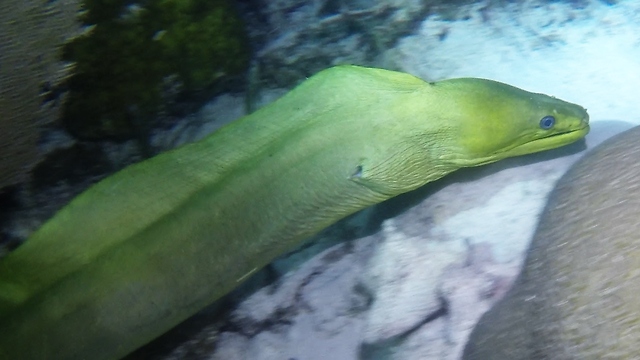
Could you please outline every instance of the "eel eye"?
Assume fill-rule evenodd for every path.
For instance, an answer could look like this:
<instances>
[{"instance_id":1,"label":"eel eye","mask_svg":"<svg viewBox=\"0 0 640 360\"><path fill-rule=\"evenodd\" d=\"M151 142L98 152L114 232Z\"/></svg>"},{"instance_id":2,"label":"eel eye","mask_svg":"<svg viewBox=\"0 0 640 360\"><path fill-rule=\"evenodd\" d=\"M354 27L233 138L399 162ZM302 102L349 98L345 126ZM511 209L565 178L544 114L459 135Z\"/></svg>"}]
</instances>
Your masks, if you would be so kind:
<instances>
[{"instance_id":1,"label":"eel eye","mask_svg":"<svg viewBox=\"0 0 640 360\"><path fill-rule=\"evenodd\" d=\"M546 116L541 119L539 124L540 128L546 130L550 129L555 125L556 119L552 116Z\"/></svg>"}]
</instances>

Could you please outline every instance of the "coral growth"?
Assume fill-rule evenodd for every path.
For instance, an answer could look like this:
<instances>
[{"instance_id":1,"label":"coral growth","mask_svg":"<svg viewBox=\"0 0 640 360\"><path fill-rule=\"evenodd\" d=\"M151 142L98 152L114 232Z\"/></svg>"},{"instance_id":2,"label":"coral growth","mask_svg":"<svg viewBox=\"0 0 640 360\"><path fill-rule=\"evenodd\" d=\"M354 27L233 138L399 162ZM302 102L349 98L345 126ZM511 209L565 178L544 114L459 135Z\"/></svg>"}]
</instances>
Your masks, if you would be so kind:
<instances>
[{"instance_id":1,"label":"coral growth","mask_svg":"<svg viewBox=\"0 0 640 360\"><path fill-rule=\"evenodd\" d=\"M86 33L65 44L62 58L75 64L74 74L67 83L69 92L64 107L62 116L66 129L79 138L98 139L108 137L124 139L139 136L167 98L168 88L173 89L173 94L203 90L210 86L220 77L242 71L248 62L248 48L243 25L230 5L226 0L165 0L134 3L130 0L84 0L85 10L80 19L86 27Z\"/></svg>"}]
</instances>

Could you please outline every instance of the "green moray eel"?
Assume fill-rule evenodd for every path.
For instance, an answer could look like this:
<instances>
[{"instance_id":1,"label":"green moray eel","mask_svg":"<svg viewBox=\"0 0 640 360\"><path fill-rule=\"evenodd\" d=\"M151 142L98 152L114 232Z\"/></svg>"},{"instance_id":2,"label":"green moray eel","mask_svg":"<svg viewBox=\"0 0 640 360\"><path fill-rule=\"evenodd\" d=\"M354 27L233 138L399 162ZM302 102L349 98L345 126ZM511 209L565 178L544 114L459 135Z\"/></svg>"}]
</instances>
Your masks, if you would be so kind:
<instances>
[{"instance_id":1,"label":"green moray eel","mask_svg":"<svg viewBox=\"0 0 640 360\"><path fill-rule=\"evenodd\" d=\"M429 183L459 168L490 163L508 157L554 148L579 140L589 131L588 116L584 108L541 94L536 94L489 80L467 78L428 83L405 73L353 66L337 66L316 74L274 103L223 128L204 139L131 166L103 180L78 196L33 234L21 247L0 261L0 359L114 359L126 355L225 294L276 257L298 246L301 241L340 219L366 207Z\"/></svg>"},{"instance_id":2,"label":"green moray eel","mask_svg":"<svg viewBox=\"0 0 640 360\"><path fill-rule=\"evenodd\" d=\"M562 177L549 197L530 247L520 275L507 295L483 316L473 331L464 352L463 360L574 360L637 359L640 355L640 223L637 216L640 205L640 127L636 127L608 140L586 155Z\"/></svg>"}]
</instances>

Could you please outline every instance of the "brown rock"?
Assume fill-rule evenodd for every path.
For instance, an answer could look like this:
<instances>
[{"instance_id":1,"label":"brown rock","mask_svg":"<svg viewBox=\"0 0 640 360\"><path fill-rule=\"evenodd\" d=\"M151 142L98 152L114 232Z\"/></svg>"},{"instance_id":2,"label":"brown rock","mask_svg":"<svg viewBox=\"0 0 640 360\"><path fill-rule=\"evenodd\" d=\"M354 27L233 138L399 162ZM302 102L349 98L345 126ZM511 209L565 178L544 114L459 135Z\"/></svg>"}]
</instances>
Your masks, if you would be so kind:
<instances>
[{"instance_id":1,"label":"brown rock","mask_svg":"<svg viewBox=\"0 0 640 360\"><path fill-rule=\"evenodd\" d=\"M464 360L479 359L555 359L633 359L640 355L640 298L637 293L640 286L640 222L638 218L640 207L640 127L636 127L605 142L574 165L561 179L551 195L528 253L523 270L512 289L503 300L482 317L472 334L463 356Z\"/></svg>"}]
</instances>

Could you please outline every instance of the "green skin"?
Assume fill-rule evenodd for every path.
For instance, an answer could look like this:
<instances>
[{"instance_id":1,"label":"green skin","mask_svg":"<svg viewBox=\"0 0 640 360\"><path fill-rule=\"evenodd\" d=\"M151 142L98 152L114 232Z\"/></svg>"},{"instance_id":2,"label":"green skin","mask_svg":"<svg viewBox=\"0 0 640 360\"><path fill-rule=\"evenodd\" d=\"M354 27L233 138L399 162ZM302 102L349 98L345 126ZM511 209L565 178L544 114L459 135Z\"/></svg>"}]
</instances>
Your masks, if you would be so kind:
<instances>
[{"instance_id":1,"label":"green skin","mask_svg":"<svg viewBox=\"0 0 640 360\"><path fill-rule=\"evenodd\" d=\"M582 107L540 94L534 94L494 81L468 78L429 83L405 73L352 66L338 66L318 73L274 103L219 130L203 140L131 166L98 183L72 201L29 238L23 245L0 262L0 359L117 359L146 343L238 286L244 279L313 234L352 213L435 180L459 168L491 163L508 157L555 148L583 138L589 130L587 113ZM551 114L557 121L551 129L540 129L540 119Z\"/></svg>"}]
</instances>

